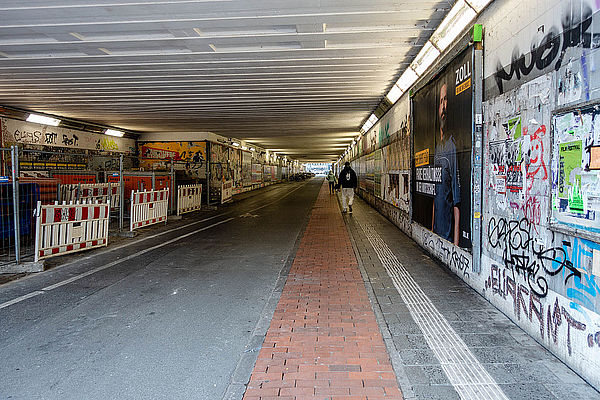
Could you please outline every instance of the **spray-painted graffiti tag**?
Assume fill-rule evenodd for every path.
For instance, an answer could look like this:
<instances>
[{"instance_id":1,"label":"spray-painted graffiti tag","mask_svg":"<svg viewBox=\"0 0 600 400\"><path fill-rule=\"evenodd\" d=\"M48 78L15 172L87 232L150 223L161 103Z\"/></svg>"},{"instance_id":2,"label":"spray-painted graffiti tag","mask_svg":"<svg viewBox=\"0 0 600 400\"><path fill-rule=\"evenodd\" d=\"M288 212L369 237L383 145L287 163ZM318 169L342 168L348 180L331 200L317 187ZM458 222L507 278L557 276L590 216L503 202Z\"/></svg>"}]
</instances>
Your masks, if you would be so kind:
<instances>
[{"instance_id":1,"label":"spray-painted graffiti tag","mask_svg":"<svg viewBox=\"0 0 600 400\"><path fill-rule=\"evenodd\" d=\"M549 276L554 276L566 270L564 281L566 283L573 277L581 278L581 273L568 258L565 250L561 247L545 248L543 244L536 241L532 233L533 227L531 222L525 218L518 220L507 220L503 218L492 217L488 224L488 242L491 248L501 250L505 268L511 272L513 281L519 274L526 279L531 291L540 297L545 297L548 293L548 283L546 277L542 272ZM566 241L563 245L571 245Z\"/></svg>"},{"instance_id":2,"label":"spray-painted graffiti tag","mask_svg":"<svg viewBox=\"0 0 600 400\"><path fill-rule=\"evenodd\" d=\"M559 32L558 28L554 26L550 28L547 34L531 43L531 50L529 55L521 53L518 47L514 49L511 63L507 72L499 60L497 66L497 70L494 76L500 94L504 92L504 81L510 81L514 77L519 80L528 75L535 69L542 71L554 63L554 70L558 70L561 66L566 53L568 49L580 46L586 49L590 49L594 43L600 40L600 34L591 33L590 29L592 25L592 10L589 6L584 4L581 10L570 9L563 15L562 24L562 36Z\"/></svg>"}]
</instances>

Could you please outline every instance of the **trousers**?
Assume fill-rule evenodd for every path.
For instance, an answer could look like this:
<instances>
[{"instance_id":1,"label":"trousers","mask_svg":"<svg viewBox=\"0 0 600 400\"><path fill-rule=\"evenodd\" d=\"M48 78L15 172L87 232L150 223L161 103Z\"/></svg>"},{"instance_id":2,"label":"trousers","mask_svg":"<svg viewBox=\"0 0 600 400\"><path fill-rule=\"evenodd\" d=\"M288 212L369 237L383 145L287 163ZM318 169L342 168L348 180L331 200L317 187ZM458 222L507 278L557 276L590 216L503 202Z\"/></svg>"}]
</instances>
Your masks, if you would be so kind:
<instances>
[{"instance_id":1,"label":"trousers","mask_svg":"<svg viewBox=\"0 0 600 400\"><path fill-rule=\"evenodd\" d=\"M341 189L342 199L342 206L343 210L346 210L348 205L352 205L353 204L354 194L354 189L352 188L343 188Z\"/></svg>"}]
</instances>

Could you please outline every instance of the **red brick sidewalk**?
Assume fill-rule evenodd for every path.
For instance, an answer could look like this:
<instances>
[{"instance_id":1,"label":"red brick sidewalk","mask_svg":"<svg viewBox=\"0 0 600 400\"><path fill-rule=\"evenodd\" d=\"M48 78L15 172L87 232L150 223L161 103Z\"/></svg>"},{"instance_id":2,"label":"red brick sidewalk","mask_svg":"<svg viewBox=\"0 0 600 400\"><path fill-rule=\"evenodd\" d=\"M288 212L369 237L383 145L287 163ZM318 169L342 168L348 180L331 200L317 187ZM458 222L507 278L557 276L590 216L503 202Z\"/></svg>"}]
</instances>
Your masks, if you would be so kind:
<instances>
[{"instance_id":1,"label":"red brick sidewalk","mask_svg":"<svg viewBox=\"0 0 600 400\"><path fill-rule=\"evenodd\" d=\"M386 349L367 295L348 234L334 195L329 195L326 184L321 189L316 203L261 350L243 400L290 399L351 400L402 399Z\"/></svg>"}]
</instances>

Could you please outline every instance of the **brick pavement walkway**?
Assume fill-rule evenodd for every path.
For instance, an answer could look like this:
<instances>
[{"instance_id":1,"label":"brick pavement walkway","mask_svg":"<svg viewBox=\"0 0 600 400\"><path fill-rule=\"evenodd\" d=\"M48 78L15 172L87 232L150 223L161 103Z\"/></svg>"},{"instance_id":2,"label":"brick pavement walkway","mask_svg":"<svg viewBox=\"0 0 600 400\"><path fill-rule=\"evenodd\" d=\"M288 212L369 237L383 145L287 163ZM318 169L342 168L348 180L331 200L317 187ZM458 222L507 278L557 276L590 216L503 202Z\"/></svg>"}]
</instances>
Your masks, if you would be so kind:
<instances>
[{"instance_id":1,"label":"brick pavement walkway","mask_svg":"<svg viewBox=\"0 0 600 400\"><path fill-rule=\"evenodd\" d=\"M351 400L402 399L386 349L367 295L345 224L338 207L336 196L329 195L327 186L323 184L311 216L253 371L244 400L287 399Z\"/></svg>"}]
</instances>

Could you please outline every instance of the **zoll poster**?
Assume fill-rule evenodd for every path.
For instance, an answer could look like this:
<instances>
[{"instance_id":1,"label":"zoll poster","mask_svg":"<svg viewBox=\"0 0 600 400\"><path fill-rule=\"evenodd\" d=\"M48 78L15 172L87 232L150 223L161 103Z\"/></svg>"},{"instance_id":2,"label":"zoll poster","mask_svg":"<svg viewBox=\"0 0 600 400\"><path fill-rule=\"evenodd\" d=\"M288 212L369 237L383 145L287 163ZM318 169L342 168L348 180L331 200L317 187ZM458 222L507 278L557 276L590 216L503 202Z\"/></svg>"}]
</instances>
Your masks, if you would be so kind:
<instances>
[{"instance_id":1,"label":"zoll poster","mask_svg":"<svg viewBox=\"0 0 600 400\"><path fill-rule=\"evenodd\" d=\"M472 134L472 49L470 48L453 60L441 73L415 94L413 99L414 127L413 180L413 219L443 238L464 248L471 248L471 156Z\"/></svg>"}]
</instances>

